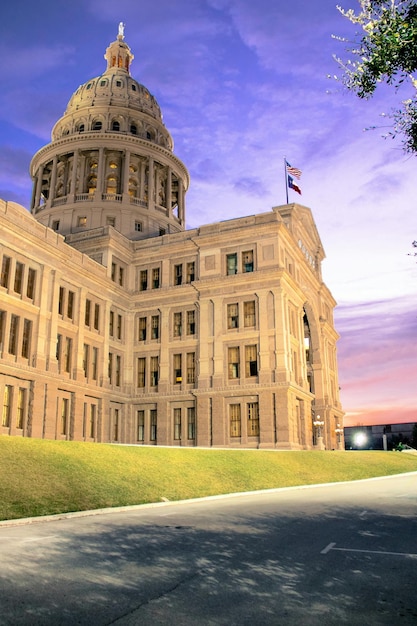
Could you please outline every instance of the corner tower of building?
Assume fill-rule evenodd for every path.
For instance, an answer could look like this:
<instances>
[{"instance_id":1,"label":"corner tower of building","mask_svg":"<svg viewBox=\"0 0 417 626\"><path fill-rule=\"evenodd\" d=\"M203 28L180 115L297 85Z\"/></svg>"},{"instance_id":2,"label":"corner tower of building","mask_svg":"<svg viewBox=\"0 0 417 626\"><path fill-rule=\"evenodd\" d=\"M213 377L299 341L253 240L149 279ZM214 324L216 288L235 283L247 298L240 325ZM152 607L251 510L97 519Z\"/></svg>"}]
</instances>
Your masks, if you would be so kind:
<instances>
[{"instance_id":1,"label":"corner tower of building","mask_svg":"<svg viewBox=\"0 0 417 626\"><path fill-rule=\"evenodd\" d=\"M31 162L30 171L33 181L31 211L38 221L65 236L111 226L132 241L185 230L185 194L189 185L189 174L182 162L174 155L172 138L163 121L159 105L146 87L137 82L130 74L130 66L134 57L124 38L124 26L120 24L117 39L108 46L105 55L107 67L103 74L82 84L72 96L64 114L52 129L52 141L36 153Z\"/></svg>"}]
</instances>

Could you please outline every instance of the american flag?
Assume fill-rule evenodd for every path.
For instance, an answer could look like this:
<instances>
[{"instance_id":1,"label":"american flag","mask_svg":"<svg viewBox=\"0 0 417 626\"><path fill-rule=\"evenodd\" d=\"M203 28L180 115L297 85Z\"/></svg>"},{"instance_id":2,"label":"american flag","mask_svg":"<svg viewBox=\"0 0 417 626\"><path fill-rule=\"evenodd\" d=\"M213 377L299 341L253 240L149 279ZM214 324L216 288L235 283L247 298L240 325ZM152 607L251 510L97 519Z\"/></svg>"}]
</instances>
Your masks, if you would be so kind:
<instances>
[{"instance_id":1,"label":"american flag","mask_svg":"<svg viewBox=\"0 0 417 626\"><path fill-rule=\"evenodd\" d=\"M293 176L298 179L300 179L302 172L301 170L295 167L292 167L286 160L286 165L287 173Z\"/></svg>"}]
</instances>

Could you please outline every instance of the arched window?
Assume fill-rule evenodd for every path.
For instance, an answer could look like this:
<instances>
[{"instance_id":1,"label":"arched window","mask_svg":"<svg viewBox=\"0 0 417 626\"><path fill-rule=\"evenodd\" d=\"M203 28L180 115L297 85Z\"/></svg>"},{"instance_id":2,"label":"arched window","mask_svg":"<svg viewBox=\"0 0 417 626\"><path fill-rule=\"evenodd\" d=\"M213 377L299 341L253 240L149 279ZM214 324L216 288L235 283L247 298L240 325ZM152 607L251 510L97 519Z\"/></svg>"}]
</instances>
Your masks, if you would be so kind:
<instances>
[{"instance_id":1,"label":"arched window","mask_svg":"<svg viewBox=\"0 0 417 626\"><path fill-rule=\"evenodd\" d=\"M112 123L112 130L118 132L120 131L120 123L116 120L115 119Z\"/></svg>"},{"instance_id":2,"label":"arched window","mask_svg":"<svg viewBox=\"0 0 417 626\"><path fill-rule=\"evenodd\" d=\"M92 130L96 131L100 131L102 128L102 122L98 120L93 123L93 125Z\"/></svg>"},{"instance_id":3,"label":"arched window","mask_svg":"<svg viewBox=\"0 0 417 626\"><path fill-rule=\"evenodd\" d=\"M130 133L134 135L137 135L137 126L135 124L131 124L130 127Z\"/></svg>"},{"instance_id":4,"label":"arched window","mask_svg":"<svg viewBox=\"0 0 417 626\"><path fill-rule=\"evenodd\" d=\"M117 192L117 186L118 180L116 176L112 175L111 175L107 177L106 193L111 194L116 194Z\"/></svg>"},{"instance_id":5,"label":"arched window","mask_svg":"<svg viewBox=\"0 0 417 626\"><path fill-rule=\"evenodd\" d=\"M78 129L80 133L84 132L85 130L85 126L84 124L80 124L79 127L79 129Z\"/></svg>"}]
</instances>

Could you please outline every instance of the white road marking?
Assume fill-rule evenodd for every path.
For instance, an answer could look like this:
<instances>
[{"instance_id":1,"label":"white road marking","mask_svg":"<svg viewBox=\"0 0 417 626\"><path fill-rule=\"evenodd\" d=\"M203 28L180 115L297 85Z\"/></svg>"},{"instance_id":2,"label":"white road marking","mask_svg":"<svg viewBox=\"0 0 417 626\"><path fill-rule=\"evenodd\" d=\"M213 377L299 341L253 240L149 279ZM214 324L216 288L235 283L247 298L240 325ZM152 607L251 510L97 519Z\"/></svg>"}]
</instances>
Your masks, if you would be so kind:
<instances>
[{"instance_id":1,"label":"white road marking","mask_svg":"<svg viewBox=\"0 0 417 626\"><path fill-rule=\"evenodd\" d=\"M405 556L413 558L417 558L417 554L409 553L396 552L386 551L382 551L359 549L349 548L335 547L337 543L331 542L319 553L323 554L327 554L330 550L349 552L353 552L375 554L387 555L398 556Z\"/></svg>"},{"instance_id":2,"label":"white road marking","mask_svg":"<svg viewBox=\"0 0 417 626\"><path fill-rule=\"evenodd\" d=\"M26 543L40 541L51 539L55 538L57 536L52 536L36 537L22 540L22 543Z\"/></svg>"}]
</instances>

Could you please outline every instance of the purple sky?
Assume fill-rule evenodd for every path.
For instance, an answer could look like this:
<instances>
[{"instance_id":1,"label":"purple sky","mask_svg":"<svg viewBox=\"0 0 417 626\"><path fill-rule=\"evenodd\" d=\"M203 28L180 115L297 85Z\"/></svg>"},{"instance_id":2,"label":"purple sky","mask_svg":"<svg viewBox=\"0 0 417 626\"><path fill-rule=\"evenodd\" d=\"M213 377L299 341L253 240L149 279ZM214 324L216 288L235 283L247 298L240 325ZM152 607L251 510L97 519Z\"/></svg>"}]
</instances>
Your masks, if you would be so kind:
<instances>
[{"instance_id":1,"label":"purple sky","mask_svg":"<svg viewBox=\"0 0 417 626\"><path fill-rule=\"evenodd\" d=\"M119 21L125 22L125 39L135 55L131 74L157 97L175 144L175 153L189 168L192 183L187 196L187 227L266 211L285 202L283 156L304 172L300 182L302 196L290 191L290 198L311 208L328 258L323 263L323 277L339 304L336 310L336 327L341 336L339 347L340 384L346 425L366 422L417 421L417 352L414 347L417 339L417 263L407 253L412 251L411 242L417 238L416 181L416 158L404 155L399 141L380 138L385 129L363 132L364 127L387 124L382 116L408 95L381 86L373 100L365 102L341 90L336 81L326 78L339 72L332 54L345 55L343 44L331 38L333 34L354 38L355 28L336 10L336 0L305 1L255 0L75 0L68 2L15 0L2 6L0 25L1 78L0 101L0 197L28 206L31 190L28 168L32 154L50 140L50 131L78 86L105 70L104 51L117 36ZM346 0L345 8L357 8L357 0Z\"/></svg>"}]
</instances>

